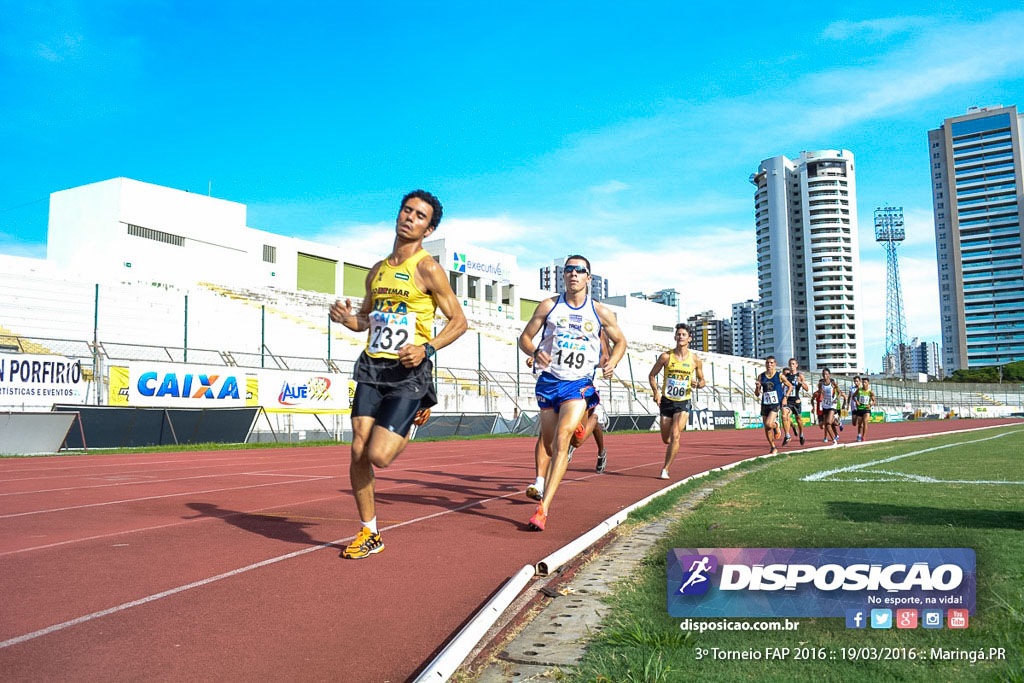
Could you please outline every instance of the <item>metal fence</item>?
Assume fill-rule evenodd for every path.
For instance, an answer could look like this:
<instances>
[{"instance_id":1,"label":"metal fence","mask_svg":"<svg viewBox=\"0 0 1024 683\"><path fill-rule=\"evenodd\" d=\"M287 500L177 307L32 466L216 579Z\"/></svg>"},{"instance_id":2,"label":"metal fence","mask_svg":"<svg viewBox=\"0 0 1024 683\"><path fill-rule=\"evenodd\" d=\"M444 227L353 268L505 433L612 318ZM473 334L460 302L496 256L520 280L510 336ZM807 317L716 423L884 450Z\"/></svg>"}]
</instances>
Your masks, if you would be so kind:
<instances>
[{"instance_id":1,"label":"metal fence","mask_svg":"<svg viewBox=\"0 0 1024 683\"><path fill-rule=\"evenodd\" d=\"M255 369L266 368L350 374L355 361L321 357L294 356L275 353L265 346L257 352L176 347L115 342L0 335L0 349L27 353L56 354L81 361L87 378L93 383L88 402L98 405L105 401L105 366L131 361L184 362ZM477 357L477 367L436 365L434 373L439 393L451 397L448 413L521 415L536 412L533 375L527 370L499 370L489 368ZM933 410L934 406L950 408L994 407L1020 410L1024 403L1024 384L970 384L943 382L923 383L890 379L872 380L872 387L880 407L895 410ZM704 362L704 373L708 386L694 392L694 406L730 410L754 410L758 405L753 390L758 370L751 362L724 363L718 359ZM635 359L653 355L648 351L630 351L619 365L613 378L595 380L609 413L647 415L658 414L647 379L646 362ZM852 385L852 378L836 376L844 394ZM818 373L804 373L813 388L820 378Z\"/></svg>"}]
</instances>

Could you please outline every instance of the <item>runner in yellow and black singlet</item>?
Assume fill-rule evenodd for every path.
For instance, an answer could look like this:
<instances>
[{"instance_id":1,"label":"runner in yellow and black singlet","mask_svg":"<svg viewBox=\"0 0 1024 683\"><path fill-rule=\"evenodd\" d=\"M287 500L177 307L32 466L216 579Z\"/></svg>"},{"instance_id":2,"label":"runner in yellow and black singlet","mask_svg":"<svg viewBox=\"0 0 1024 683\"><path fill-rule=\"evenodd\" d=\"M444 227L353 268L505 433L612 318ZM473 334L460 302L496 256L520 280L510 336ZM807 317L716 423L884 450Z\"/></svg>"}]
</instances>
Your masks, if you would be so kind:
<instances>
[{"instance_id":1,"label":"runner in yellow and black singlet","mask_svg":"<svg viewBox=\"0 0 1024 683\"><path fill-rule=\"evenodd\" d=\"M358 311L354 311L350 300L335 302L330 309L330 319L356 331L367 331L367 347L356 363L353 375L357 385L352 404L353 443L351 449L350 477L362 526L360 532L341 554L346 559L360 559L383 550L375 513L373 467L388 467L407 445L411 427L419 411L427 410L437 402L431 374L434 351L453 342L467 329L467 322L443 268L421 247L423 239L434 232L443 214L440 202L430 193L418 189L403 198L396 221L396 234L391 255L374 265L366 278L366 295ZM434 313L438 307L449 320L436 337L432 337Z\"/></svg>"},{"instance_id":2,"label":"runner in yellow and black singlet","mask_svg":"<svg viewBox=\"0 0 1024 683\"><path fill-rule=\"evenodd\" d=\"M678 452L680 445L681 433L685 429L691 408L692 392L695 382L698 389L705 386L701 360L688 348L691 336L688 327L683 322L676 325L675 336L676 347L672 350L661 354L649 374L649 382L654 394L654 400L659 405L661 437L667 446L664 466L659 478L669 479L668 471ZM663 380L659 388L657 377L664 370Z\"/></svg>"}]
</instances>

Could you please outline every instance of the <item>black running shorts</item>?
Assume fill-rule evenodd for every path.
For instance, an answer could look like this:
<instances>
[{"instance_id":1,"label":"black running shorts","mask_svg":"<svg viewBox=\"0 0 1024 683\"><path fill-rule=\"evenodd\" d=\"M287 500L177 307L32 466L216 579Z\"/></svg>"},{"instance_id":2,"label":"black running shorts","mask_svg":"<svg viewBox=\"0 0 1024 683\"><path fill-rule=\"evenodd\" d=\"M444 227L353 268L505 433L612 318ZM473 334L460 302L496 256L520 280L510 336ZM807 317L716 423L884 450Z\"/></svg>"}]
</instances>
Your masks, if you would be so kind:
<instances>
[{"instance_id":1,"label":"black running shorts","mask_svg":"<svg viewBox=\"0 0 1024 683\"><path fill-rule=\"evenodd\" d=\"M767 418L773 413L778 413L780 410L780 404L762 404L761 413L762 418Z\"/></svg>"},{"instance_id":2,"label":"black running shorts","mask_svg":"<svg viewBox=\"0 0 1024 683\"><path fill-rule=\"evenodd\" d=\"M354 371L354 379L358 383L352 405L352 417L374 417L376 423L404 437L408 433L417 410L433 407L437 403L436 394L431 377L432 363L428 359L415 368L406 368L396 359L375 359L364 354L358 358Z\"/></svg>"},{"instance_id":3,"label":"black running shorts","mask_svg":"<svg viewBox=\"0 0 1024 683\"><path fill-rule=\"evenodd\" d=\"M691 400L679 401L674 401L662 396L659 405L660 417L671 418L676 414L682 412L691 412Z\"/></svg>"}]
</instances>

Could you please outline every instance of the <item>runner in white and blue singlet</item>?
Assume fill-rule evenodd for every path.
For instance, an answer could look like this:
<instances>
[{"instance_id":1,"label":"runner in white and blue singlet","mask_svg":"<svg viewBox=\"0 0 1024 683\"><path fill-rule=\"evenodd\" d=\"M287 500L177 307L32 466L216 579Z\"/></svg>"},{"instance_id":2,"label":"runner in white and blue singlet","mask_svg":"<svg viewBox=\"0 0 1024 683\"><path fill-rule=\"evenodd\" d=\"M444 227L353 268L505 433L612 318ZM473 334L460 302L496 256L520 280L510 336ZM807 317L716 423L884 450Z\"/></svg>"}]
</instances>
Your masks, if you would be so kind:
<instances>
[{"instance_id":1,"label":"runner in white and blue singlet","mask_svg":"<svg viewBox=\"0 0 1024 683\"><path fill-rule=\"evenodd\" d=\"M563 271L565 293L544 301L538 306L519 339L519 347L525 353L534 357L536 370L542 371L536 385L536 396L541 412L541 431L547 451L552 454L540 504L530 522L530 528L544 530L551 502L565 472L568 462L568 451L574 431L582 420L587 409L600 401L592 378L599 367L605 377L613 376L614 368L625 352L626 342L612 312L589 296L590 263L584 256L574 255L567 258ZM602 330L613 347L608 357L602 357L600 338ZM535 345L534 338L540 332L540 343Z\"/></svg>"}]
</instances>

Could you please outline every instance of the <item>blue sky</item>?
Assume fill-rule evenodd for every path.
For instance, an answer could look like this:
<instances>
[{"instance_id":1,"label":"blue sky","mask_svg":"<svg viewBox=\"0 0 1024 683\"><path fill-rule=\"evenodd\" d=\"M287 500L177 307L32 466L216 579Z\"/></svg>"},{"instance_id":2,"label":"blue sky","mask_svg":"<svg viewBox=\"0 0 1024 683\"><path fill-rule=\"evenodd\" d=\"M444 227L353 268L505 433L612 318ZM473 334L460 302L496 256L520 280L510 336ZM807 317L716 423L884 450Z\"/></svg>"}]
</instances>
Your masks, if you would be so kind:
<instances>
[{"instance_id":1,"label":"blue sky","mask_svg":"<svg viewBox=\"0 0 1024 683\"><path fill-rule=\"evenodd\" d=\"M399 2L246 3L132 2L9 3L0 22L0 151L0 253L44 257L48 194L58 190L119 176L200 192L247 204L250 227L383 251L399 195L414 186L433 190L446 205L441 233L514 253L528 269L577 250L589 255L597 272L610 277L613 293L674 287L683 292L684 315L711 308L727 316L730 303L757 296L750 176L764 158L814 149L850 149L856 157L867 363L877 370L884 343L884 251L873 242L872 210L885 203L904 206L909 238L900 250L910 335L938 340L927 130L973 105L1024 104L1024 15L1018 3L850 2L834 7L793 3L692 7L685 3L445 3L441 7Z\"/></svg>"}]
</instances>

